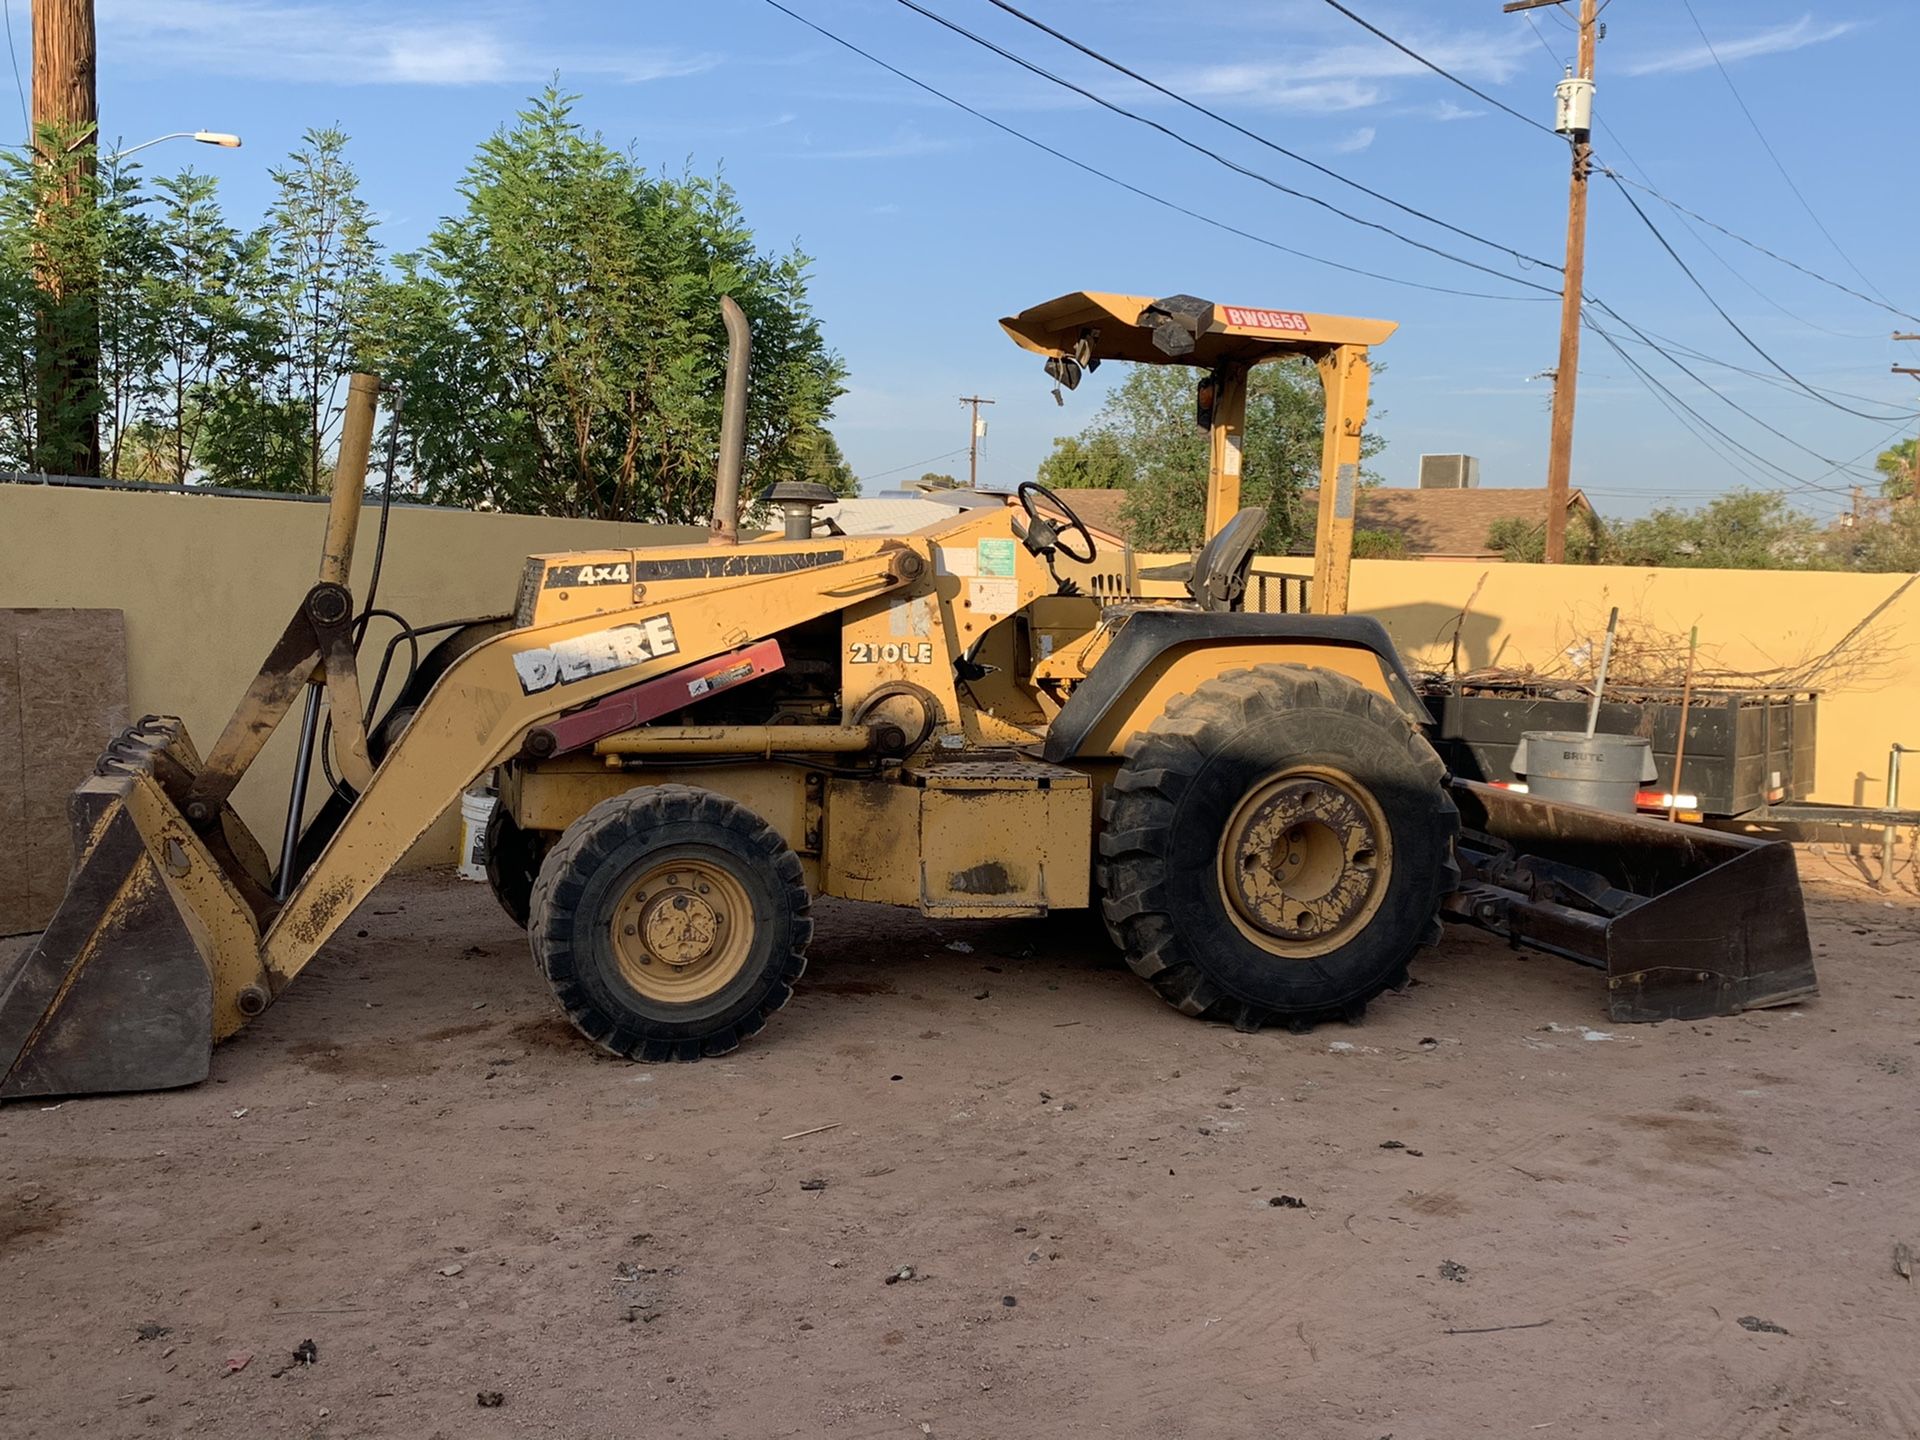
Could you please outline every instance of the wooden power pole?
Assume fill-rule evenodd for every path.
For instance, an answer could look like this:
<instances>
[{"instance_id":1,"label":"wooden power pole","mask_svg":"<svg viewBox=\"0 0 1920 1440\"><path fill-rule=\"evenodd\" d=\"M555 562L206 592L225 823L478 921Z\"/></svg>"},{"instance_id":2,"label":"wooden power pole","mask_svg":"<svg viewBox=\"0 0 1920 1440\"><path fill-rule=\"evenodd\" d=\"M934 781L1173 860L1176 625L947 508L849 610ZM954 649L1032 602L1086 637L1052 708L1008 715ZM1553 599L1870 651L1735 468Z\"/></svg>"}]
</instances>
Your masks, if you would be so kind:
<instances>
[{"instance_id":1,"label":"wooden power pole","mask_svg":"<svg viewBox=\"0 0 1920 1440\"><path fill-rule=\"evenodd\" d=\"M1909 464L1909 487L1906 504L1920 504L1920 438L1916 438L1914 453ZM1901 374L1920 379L1920 367L1893 365L1892 373ZM1894 341L1909 343L1920 342L1920 333L1896 333L1892 337Z\"/></svg>"},{"instance_id":2,"label":"wooden power pole","mask_svg":"<svg viewBox=\"0 0 1920 1440\"><path fill-rule=\"evenodd\" d=\"M90 394L97 381L99 344L96 311L86 302L57 327L43 307L38 332L36 419L40 468L96 477L100 468L99 419ZM32 0L32 142L37 148L50 127L70 149L94 145L97 138L96 37L93 0ZM76 287L93 288L90 277L48 271L40 279L52 305L67 301ZM55 204L90 205L93 164L89 153L65 194L52 198ZM37 162L44 166L64 165L65 157L41 155Z\"/></svg>"},{"instance_id":3,"label":"wooden power pole","mask_svg":"<svg viewBox=\"0 0 1920 1440\"><path fill-rule=\"evenodd\" d=\"M1545 562L1564 563L1582 316L1584 263L1591 153L1590 129L1599 0L1580 0L1576 71L1560 86L1557 130L1570 138L1572 158L1558 363L1556 367L1549 454ZM1561 4L1567 0L1511 0L1502 9L1511 13Z\"/></svg>"},{"instance_id":4,"label":"wooden power pole","mask_svg":"<svg viewBox=\"0 0 1920 1440\"><path fill-rule=\"evenodd\" d=\"M976 396L960 397L959 403L971 406L969 453L969 489L978 489L978 451L980 438L984 431L984 424L980 415L980 406L995 403L994 399Z\"/></svg>"}]
</instances>

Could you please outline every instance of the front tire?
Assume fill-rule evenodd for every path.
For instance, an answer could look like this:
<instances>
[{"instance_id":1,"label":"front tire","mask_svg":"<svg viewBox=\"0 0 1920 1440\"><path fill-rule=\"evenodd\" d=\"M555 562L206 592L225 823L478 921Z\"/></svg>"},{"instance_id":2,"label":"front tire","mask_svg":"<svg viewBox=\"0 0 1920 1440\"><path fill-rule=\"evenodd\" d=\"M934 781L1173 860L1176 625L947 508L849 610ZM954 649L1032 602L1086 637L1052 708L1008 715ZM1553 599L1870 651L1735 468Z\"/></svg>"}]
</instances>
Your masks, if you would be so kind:
<instances>
[{"instance_id":1,"label":"front tire","mask_svg":"<svg viewBox=\"0 0 1920 1440\"><path fill-rule=\"evenodd\" d=\"M645 1061L690 1060L729 1053L790 999L811 935L810 903L799 859L767 823L732 799L692 787L667 784L602 801L569 828L543 862L530 900L532 952L576 1028L610 1053Z\"/></svg>"},{"instance_id":2,"label":"front tire","mask_svg":"<svg viewBox=\"0 0 1920 1440\"><path fill-rule=\"evenodd\" d=\"M1357 1019L1374 994L1403 982L1415 948L1439 939L1438 905L1458 877L1452 853L1459 817L1445 791L1443 767L1427 742L1390 700L1333 671L1275 665L1226 673L1177 698L1135 742L1103 801L1098 877L1108 928L1133 969L1184 1013L1253 1030L1278 1019L1300 1029L1328 1018Z\"/></svg>"}]
</instances>

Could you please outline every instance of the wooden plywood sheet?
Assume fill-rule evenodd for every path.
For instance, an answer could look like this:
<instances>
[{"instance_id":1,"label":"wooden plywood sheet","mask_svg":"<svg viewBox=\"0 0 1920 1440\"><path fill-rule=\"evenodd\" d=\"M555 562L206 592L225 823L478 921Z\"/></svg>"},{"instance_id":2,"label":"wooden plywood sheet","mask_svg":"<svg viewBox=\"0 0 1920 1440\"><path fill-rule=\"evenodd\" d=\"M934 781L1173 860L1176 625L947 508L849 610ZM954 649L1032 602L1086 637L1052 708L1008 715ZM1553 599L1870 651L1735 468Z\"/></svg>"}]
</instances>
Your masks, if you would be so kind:
<instances>
[{"instance_id":1,"label":"wooden plywood sheet","mask_svg":"<svg viewBox=\"0 0 1920 1440\"><path fill-rule=\"evenodd\" d=\"M122 611L99 609L0 609L0 935L43 929L64 892L72 856L66 802L71 791L89 773L107 742L128 723L126 644Z\"/></svg>"}]
</instances>

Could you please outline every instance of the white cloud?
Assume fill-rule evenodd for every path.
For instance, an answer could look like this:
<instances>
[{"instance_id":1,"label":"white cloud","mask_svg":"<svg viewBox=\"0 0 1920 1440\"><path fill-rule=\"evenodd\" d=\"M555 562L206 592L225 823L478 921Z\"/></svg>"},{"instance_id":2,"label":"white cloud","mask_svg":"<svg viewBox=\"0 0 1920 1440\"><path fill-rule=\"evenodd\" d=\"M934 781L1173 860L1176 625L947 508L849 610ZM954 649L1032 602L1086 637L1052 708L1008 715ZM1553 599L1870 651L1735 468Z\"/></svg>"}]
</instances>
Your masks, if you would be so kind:
<instances>
[{"instance_id":1,"label":"white cloud","mask_svg":"<svg viewBox=\"0 0 1920 1440\"><path fill-rule=\"evenodd\" d=\"M1170 85L1190 95L1233 99L1278 108L1329 113L1365 108L1387 99L1393 82L1420 77L1439 78L1416 60L1383 44L1340 44L1320 47L1286 45L1274 57L1202 67L1171 78ZM1501 84L1521 71L1523 57L1520 37L1511 31L1457 35L1452 38L1409 37L1407 43L1447 70L1468 80Z\"/></svg>"},{"instance_id":2,"label":"white cloud","mask_svg":"<svg viewBox=\"0 0 1920 1440\"><path fill-rule=\"evenodd\" d=\"M634 83L696 73L719 63L716 55L648 49L549 46L522 26L526 8L470 5L445 18L424 16L408 5L327 5L280 0L100 0L100 27L109 61L118 53L135 58L145 67L191 73L338 84L456 85L536 82L551 76L596 75Z\"/></svg>"},{"instance_id":3,"label":"white cloud","mask_svg":"<svg viewBox=\"0 0 1920 1440\"><path fill-rule=\"evenodd\" d=\"M1717 42L1711 49L1706 44L1699 44L1627 65L1627 73L1632 76L1683 73L1710 68L1714 65L1716 51L1720 62L1729 64L1766 55L1787 53L1832 40L1858 28L1857 22L1845 21L1817 25L1812 15L1804 15L1798 20L1734 40Z\"/></svg>"},{"instance_id":4,"label":"white cloud","mask_svg":"<svg viewBox=\"0 0 1920 1440\"><path fill-rule=\"evenodd\" d=\"M909 126L897 131L891 139L833 150L811 150L800 152L796 158L827 160L877 160L912 158L948 152L961 147L957 139L927 135Z\"/></svg>"},{"instance_id":5,"label":"white cloud","mask_svg":"<svg viewBox=\"0 0 1920 1440\"><path fill-rule=\"evenodd\" d=\"M1345 138L1337 142L1331 147L1334 153L1343 154L1352 154L1366 150L1372 145L1376 137L1376 128L1372 126L1364 126L1358 128Z\"/></svg>"}]
</instances>

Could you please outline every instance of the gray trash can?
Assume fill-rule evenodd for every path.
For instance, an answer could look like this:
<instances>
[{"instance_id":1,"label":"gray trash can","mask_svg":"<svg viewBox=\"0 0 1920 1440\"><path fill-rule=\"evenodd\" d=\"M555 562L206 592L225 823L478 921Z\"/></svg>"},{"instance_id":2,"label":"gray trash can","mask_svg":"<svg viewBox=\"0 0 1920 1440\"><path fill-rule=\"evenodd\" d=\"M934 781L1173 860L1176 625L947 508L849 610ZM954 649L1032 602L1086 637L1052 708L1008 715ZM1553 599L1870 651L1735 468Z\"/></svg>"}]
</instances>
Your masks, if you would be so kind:
<instances>
[{"instance_id":1,"label":"gray trash can","mask_svg":"<svg viewBox=\"0 0 1920 1440\"><path fill-rule=\"evenodd\" d=\"M1648 738L1621 735L1542 731L1524 733L1511 761L1514 771L1525 778L1529 793L1546 800L1576 803L1624 814L1636 812L1636 797L1641 785L1659 778Z\"/></svg>"}]
</instances>

